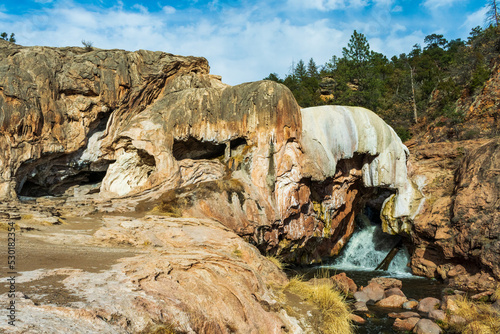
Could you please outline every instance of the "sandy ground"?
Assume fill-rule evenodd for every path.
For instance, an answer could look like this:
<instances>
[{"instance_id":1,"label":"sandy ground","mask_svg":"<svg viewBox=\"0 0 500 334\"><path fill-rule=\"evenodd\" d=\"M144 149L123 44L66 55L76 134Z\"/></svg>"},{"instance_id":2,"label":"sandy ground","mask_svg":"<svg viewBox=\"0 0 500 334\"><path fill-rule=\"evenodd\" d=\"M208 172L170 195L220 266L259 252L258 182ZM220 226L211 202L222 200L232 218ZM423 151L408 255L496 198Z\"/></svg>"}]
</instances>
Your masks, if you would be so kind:
<instances>
[{"instance_id":1,"label":"sandy ground","mask_svg":"<svg viewBox=\"0 0 500 334\"><path fill-rule=\"evenodd\" d=\"M55 275L45 276L41 275L48 270L64 268L80 269L89 272L100 272L108 269L120 259L138 254L137 249L122 247L103 247L82 244L101 226L101 220L89 218L74 218L62 219L63 224L40 224L34 221L31 222L33 229L26 228L26 225L30 225L29 221L20 221L19 225L16 232L15 258L16 264L16 291L23 293L35 302L42 300L47 303L65 306L69 303L79 301L79 299L66 290L61 282L67 275ZM7 231L3 230L0 233L0 295L9 291L7 280L10 271L7 264L7 244L8 238Z\"/></svg>"}]
</instances>

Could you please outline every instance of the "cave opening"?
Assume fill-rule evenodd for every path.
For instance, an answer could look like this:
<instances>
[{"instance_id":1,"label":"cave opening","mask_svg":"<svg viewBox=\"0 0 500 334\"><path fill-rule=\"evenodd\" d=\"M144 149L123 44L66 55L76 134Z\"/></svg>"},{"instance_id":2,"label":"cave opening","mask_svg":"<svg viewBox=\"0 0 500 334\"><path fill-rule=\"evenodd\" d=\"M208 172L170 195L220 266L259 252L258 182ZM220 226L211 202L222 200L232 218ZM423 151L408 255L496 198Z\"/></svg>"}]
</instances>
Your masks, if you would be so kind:
<instances>
[{"instance_id":1,"label":"cave opening","mask_svg":"<svg viewBox=\"0 0 500 334\"><path fill-rule=\"evenodd\" d=\"M238 137L230 141L230 146L231 150L236 150L240 148L248 145L247 141L246 139L242 137Z\"/></svg>"},{"instance_id":2,"label":"cave opening","mask_svg":"<svg viewBox=\"0 0 500 334\"><path fill-rule=\"evenodd\" d=\"M26 179L22 184L17 194L22 197L33 197L56 196L62 196L71 188L75 186L89 186L86 192L90 194L99 192L100 185L106 174L106 171L81 171L73 174L66 175L62 177L57 177L57 175L51 175L49 174L45 177L32 173ZM52 171L57 171L53 167Z\"/></svg>"},{"instance_id":3,"label":"cave opening","mask_svg":"<svg viewBox=\"0 0 500 334\"><path fill-rule=\"evenodd\" d=\"M190 137L186 140L179 140L175 139L173 146L173 155L176 160L193 159L193 160L208 159L214 159L224 157L225 150L226 144L222 143L220 144L212 142L206 141L201 141L193 137Z\"/></svg>"}]
</instances>

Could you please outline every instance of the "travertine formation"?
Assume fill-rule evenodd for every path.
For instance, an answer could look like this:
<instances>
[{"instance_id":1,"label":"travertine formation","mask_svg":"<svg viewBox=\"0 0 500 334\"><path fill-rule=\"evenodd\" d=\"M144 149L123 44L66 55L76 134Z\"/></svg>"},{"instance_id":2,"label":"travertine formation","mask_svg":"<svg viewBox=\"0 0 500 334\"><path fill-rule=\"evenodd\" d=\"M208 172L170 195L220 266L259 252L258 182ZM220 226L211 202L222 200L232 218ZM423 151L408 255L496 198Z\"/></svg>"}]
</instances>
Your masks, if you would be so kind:
<instances>
[{"instance_id":1,"label":"travertine formation","mask_svg":"<svg viewBox=\"0 0 500 334\"><path fill-rule=\"evenodd\" d=\"M156 208L175 216L213 217L265 251L284 256L287 261L309 263L337 253L353 232L355 215L378 187L391 190L390 208L386 211L388 229L407 230L406 224L394 221L410 216L413 188L406 176L407 150L391 128L372 112L362 108L328 107L301 110L286 86L268 81L250 83L229 87L210 74L206 60L202 58L175 56L159 52L140 51L134 52L99 50L90 51L79 48L27 48L2 42L2 77L0 103L3 111L0 136L1 157L0 196L5 199L23 196L62 195L76 185L98 184L101 198L136 197L137 201L130 209L146 211Z\"/></svg>"}]
</instances>

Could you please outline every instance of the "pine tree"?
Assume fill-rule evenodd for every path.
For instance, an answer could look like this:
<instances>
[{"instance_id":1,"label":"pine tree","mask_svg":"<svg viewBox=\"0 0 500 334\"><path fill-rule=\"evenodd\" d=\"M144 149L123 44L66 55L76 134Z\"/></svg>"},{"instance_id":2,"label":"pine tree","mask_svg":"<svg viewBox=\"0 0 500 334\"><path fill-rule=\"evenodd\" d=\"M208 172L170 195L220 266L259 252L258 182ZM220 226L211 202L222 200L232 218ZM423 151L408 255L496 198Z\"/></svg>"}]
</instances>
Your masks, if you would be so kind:
<instances>
[{"instance_id":1,"label":"pine tree","mask_svg":"<svg viewBox=\"0 0 500 334\"><path fill-rule=\"evenodd\" d=\"M307 72L305 64L303 60L301 58L297 64L294 69L294 75L297 79L302 80L307 77Z\"/></svg>"},{"instance_id":2,"label":"pine tree","mask_svg":"<svg viewBox=\"0 0 500 334\"><path fill-rule=\"evenodd\" d=\"M356 64L360 64L366 62L370 60L370 47L368 42L366 38L362 33L358 33L355 29L350 39L348 46L343 48L342 51L343 58L349 61L353 61Z\"/></svg>"},{"instance_id":3,"label":"pine tree","mask_svg":"<svg viewBox=\"0 0 500 334\"><path fill-rule=\"evenodd\" d=\"M11 34L9 38L8 35L6 32L2 32L0 35L0 38L6 41L14 43L16 42L15 35L16 34L12 33Z\"/></svg>"},{"instance_id":4,"label":"pine tree","mask_svg":"<svg viewBox=\"0 0 500 334\"><path fill-rule=\"evenodd\" d=\"M319 77L318 68L313 58L310 58L307 68L307 75L311 78L317 78Z\"/></svg>"}]
</instances>

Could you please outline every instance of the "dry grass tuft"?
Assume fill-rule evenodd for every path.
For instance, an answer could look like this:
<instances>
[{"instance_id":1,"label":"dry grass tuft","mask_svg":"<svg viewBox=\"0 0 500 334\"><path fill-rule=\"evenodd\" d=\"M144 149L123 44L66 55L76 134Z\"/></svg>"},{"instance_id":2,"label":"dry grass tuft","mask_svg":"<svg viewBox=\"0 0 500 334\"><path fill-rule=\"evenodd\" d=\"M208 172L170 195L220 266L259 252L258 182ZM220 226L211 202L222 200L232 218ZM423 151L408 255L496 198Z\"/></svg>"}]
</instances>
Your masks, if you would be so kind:
<instances>
[{"instance_id":1,"label":"dry grass tuft","mask_svg":"<svg viewBox=\"0 0 500 334\"><path fill-rule=\"evenodd\" d=\"M492 308L491 305L480 302L473 302L464 297L460 297L456 302L458 309L455 314L462 317L466 320L463 324L451 324L450 326L451 332L470 334L489 334L500 333L500 313Z\"/></svg>"},{"instance_id":2,"label":"dry grass tuft","mask_svg":"<svg viewBox=\"0 0 500 334\"><path fill-rule=\"evenodd\" d=\"M281 270L283 270L286 266L279 257L275 256L266 256L266 258L274 264Z\"/></svg>"},{"instance_id":3,"label":"dry grass tuft","mask_svg":"<svg viewBox=\"0 0 500 334\"><path fill-rule=\"evenodd\" d=\"M321 311L322 319L322 332L330 334L349 334L354 333L352 323L349 317L350 316L350 312L343 296L337 291L333 290L329 284L321 283L311 285L303 281L299 276L291 279L285 289L300 296L306 300L314 304Z\"/></svg>"},{"instance_id":4,"label":"dry grass tuft","mask_svg":"<svg viewBox=\"0 0 500 334\"><path fill-rule=\"evenodd\" d=\"M492 296L492 297L494 301L499 300L500 300L500 285L499 285Z\"/></svg>"}]
</instances>

